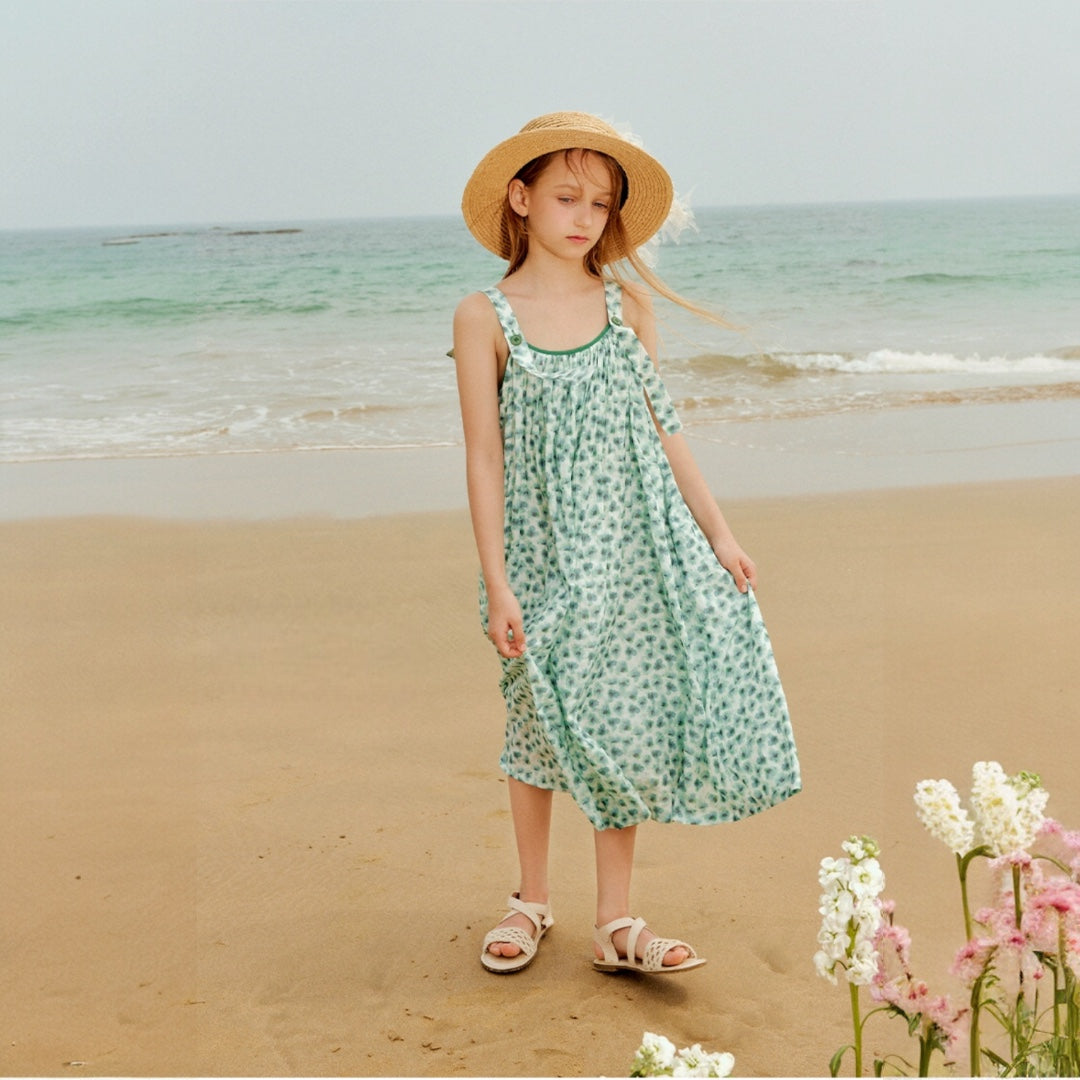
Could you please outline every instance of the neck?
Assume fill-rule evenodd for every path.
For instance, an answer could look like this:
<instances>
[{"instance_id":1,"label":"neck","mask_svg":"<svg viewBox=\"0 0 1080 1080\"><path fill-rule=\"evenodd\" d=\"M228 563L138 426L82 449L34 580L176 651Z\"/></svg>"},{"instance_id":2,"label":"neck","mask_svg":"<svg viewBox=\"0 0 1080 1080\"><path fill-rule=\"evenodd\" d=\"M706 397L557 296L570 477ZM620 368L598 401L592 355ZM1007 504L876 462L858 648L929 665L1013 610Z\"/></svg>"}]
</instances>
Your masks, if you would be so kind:
<instances>
[{"instance_id":1,"label":"neck","mask_svg":"<svg viewBox=\"0 0 1080 1080\"><path fill-rule=\"evenodd\" d=\"M514 275L518 281L538 290L550 293L567 293L580 291L584 287L595 284L597 280L586 271L583 260L569 260L557 258L541 250L529 253Z\"/></svg>"}]
</instances>

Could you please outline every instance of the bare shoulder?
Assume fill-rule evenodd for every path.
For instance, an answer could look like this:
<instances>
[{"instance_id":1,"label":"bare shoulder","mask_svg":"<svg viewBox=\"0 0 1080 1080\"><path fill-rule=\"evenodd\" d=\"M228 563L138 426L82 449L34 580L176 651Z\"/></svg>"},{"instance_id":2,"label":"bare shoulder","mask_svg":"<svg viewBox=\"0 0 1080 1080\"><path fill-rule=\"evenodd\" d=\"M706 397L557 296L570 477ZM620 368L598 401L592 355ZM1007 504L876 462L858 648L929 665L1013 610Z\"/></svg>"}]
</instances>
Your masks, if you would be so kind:
<instances>
[{"instance_id":1,"label":"bare shoulder","mask_svg":"<svg viewBox=\"0 0 1080 1080\"><path fill-rule=\"evenodd\" d=\"M483 292L475 292L468 295L460 301L455 311L453 323L453 356L460 370L463 364L470 369L479 364L480 369L484 369L490 359L496 364L493 369L501 381L508 353L508 347L495 309L489 298Z\"/></svg>"},{"instance_id":2,"label":"bare shoulder","mask_svg":"<svg viewBox=\"0 0 1080 1080\"><path fill-rule=\"evenodd\" d=\"M454 317L455 326L472 330L488 328L497 323L497 317L493 305L485 294L481 292L473 292L464 297L457 306Z\"/></svg>"}]
</instances>

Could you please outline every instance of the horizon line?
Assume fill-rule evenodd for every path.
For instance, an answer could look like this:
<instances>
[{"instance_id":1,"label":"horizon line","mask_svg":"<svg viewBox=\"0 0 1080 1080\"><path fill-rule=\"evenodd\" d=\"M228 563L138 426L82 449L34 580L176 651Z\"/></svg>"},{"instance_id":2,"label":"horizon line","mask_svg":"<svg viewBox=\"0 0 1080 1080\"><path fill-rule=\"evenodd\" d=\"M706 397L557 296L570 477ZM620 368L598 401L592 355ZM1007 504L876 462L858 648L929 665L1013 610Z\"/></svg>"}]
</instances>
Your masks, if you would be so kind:
<instances>
[{"instance_id":1,"label":"horizon line","mask_svg":"<svg viewBox=\"0 0 1080 1080\"><path fill-rule=\"evenodd\" d=\"M282 226L290 224L318 224L369 221L443 220L460 218L458 210L449 212L404 214L399 213L336 215L313 217L253 218L223 218L167 221L160 219L139 222L83 223L12 225L0 224L0 233L37 232L72 230L196 229L203 230L225 229L241 226ZM1080 190L1068 192L979 195L901 196L884 198L787 201L739 202L702 205L693 207L693 212L762 209L846 207L984 202L1045 201L1080 198Z\"/></svg>"}]
</instances>

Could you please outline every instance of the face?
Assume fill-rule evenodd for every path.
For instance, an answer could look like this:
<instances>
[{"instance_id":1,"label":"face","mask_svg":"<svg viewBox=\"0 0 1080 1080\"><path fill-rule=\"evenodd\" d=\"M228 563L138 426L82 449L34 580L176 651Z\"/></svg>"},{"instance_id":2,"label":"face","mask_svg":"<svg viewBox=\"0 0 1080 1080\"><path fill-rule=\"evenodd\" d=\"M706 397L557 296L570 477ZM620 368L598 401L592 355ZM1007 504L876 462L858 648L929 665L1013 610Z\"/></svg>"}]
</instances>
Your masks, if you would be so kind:
<instances>
[{"instance_id":1,"label":"face","mask_svg":"<svg viewBox=\"0 0 1080 1080\"><path fill-rule=\"evenodd\" d=\"M608 172L594 155L576 149L568 155L557 155L528 188L519 180L512 181L509 190L510 203L513 210L527 219L530 249L536 244L561 257L582 258L599 241L608 219L613 196Z\"/></svg>"}]
</instances>

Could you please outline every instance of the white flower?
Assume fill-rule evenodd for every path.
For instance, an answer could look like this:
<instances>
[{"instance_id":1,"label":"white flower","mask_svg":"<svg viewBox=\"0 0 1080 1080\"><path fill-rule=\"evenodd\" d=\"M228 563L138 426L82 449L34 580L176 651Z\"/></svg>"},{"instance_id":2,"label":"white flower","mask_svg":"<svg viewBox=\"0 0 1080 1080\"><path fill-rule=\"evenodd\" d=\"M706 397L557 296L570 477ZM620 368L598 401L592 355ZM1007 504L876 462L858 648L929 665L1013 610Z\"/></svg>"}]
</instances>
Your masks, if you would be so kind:
<instances>
[{"instance_id":1,"label":"white flower","mask_svg":"<svg viewBox=\"0 0 1080 1080\"><path fill-rule=\"evenodd\" d=\"M667 1076L730 1077L734 1064L734 1057L729 1053L706 1053L699 1044L676 1051L674 1044L664 1036L645 1031L641 1045L635 1056L632 1076L639 1077Z\"/></svg>"},{"instance_id":2,"label":"white flower","mask_svg":"<svg viewBox=\"0 0 1080 1080\"><path fill-rule=\"evenodd\" d=\"M1041 787L1038 775L1022 772L1010 778L998 762L976 762L972 769L971 816L964 808L954 787L947 780L923 780L916 786L915 803L920 820L932 835L946 843L956 854L963 855L980 845L988 847L995 856L1010 855L1030 848L1044 822L1048 793Z\"/></svg>"},{"instance_id":3,"label":"white flower","mask_svg":"<svg viewBox=\"0 0 1080 1080\"><path fill-rule=\"evenodd\" d=\"M919 820L934 837L942 841L956 854L963 855L975 847L975 826L962 806L956 788L948 780L923 780L916 786L915 801Z\"/></svg>"},{"instance_id":4,"label":"white flower","mask_svg":"<svg viewBox=\"0 0 1080 1080\"><path fill-rule=\"evenodd\" d=\"M835 889L822 894L819 912L832 926L837 924L845 926L855 913L856 893L846 888Z\"/></svg>"},{"instance_id":5,"label":"white flower","mask_svg":"<svg viewBox=\"0 0 1080 1080\"><path fill-rule=\"evenodd\" d=\"M857 837L853 836L840 845L853 862L859 862L865 859L876 858L880 853L880 848L874 840L867 836Z\"/></svg>"},{"instance_id":6,"label":"white flower","mask_svg":"<svg viewBox=\"0 0 1080 1080\"><path fill-rule=\"evenodd\" d=\"M860 937L853 946L848 962L846 976L849 983L857 985L867 985L871 983L878 971L878 954L872 937Z\"/></svg>"},{"instance_id":7,"label":"white flower","mask_svg":"<svg viewBox=\"0 0 1080 1080\"><path fill-rule=\"evenodd\" d=\"M977 762L973 767L973 779L971 799L972 809L982 841L998 857L1029 849L1045 819L1044 812L1049 794L1041 787L1038 775L1022 772L1013 777L1007 776L998 762Z\"/></svg>"},{"instance_id":8,"label":"white flower","mask_svg":"<svg viewBox=\"0 0 1080 1080\"><path fill-rule=\"evenodd\" d=\"M728 1053L706 1054L698 1043L679 1051L671 1076L686 1077L725 1077L730 1076L734 1063L734 1057Z\"/></svg>"},{"instance_id":9,"label":"white flower","mask_svg":"<svg viewBox=\"0 0 1080 1080\"><path fill-rule=\"evenodd\" d=\"M855 919L856 940L872 940L884 921L876 896L860 908Z\"/></svg>"},{"instance_id":10,"label":"white flower","mask_svg":"<svg viewBox=\"0 0 1080 1080\"><path fill-rule=\"evenodd\" d=\"M666 1073L671 1067L676 1054L676 1049L673 1043L665 1037L651 1032L644 1032L642 1043L635 1058L635 1064L643 1067L639 1070L642 1075L657 1075Z\"/></svg>"},{"instance_id":11,"label":"white flower","mask_svg":"<svg viewBox=\"0 0 1080 1080\"><path fill-rule=\"evenodd\" d=\"M835 972L835 967L838 957L824 950L820 950L814 955L813 960L817 973L822 977L830 981L833 985L837 985L838 981Z\"/></svg>"},{"instance_id":12,"label":"white flower","mask_svg":"<svg viewBox=\"0 0 1080 1080\"><path fill-rule=\"evenodd\" d=\"M828 857L821 859L819 874L819 883L824 889L836 886L842 887L846 880L850 865L850 860L846 858L838 859Z\"/></svg>"},{"instance_id":13,"label":"white flower","mask_svg":"<svg viewBox=\"0 0 1080 1080\"><path fill-rule=\"evenodd\" d=\"M852 872L849 879L849 887L856 898L875 897L879 895L884 887L884 874L876 858L865 858L860 862L853 864Z\"/></svg>"},{"instance_id":14,"label":"white flower","mask_svg":"<svg viewBox=\"0 0 1080 1080\"><path fill-rule=\"evenodd\" d=\"M847 857L839 859L828 857L820 861L819 880L823 889L820 900L819 912L823 917L817 940L820 947L813 960L817 974L836 984L836 967L842 967L849 982L858 985L868 984L877 972L878 957L873 940L882 922L879 897L885 886L885 877L876 857L879 852L877 844L869 837L852 837L842 845Z\"/></svg>"}]
</instances>

